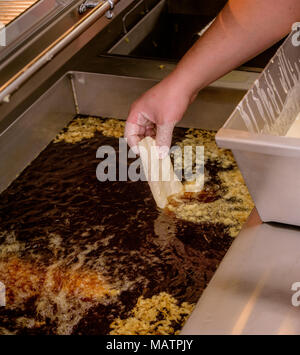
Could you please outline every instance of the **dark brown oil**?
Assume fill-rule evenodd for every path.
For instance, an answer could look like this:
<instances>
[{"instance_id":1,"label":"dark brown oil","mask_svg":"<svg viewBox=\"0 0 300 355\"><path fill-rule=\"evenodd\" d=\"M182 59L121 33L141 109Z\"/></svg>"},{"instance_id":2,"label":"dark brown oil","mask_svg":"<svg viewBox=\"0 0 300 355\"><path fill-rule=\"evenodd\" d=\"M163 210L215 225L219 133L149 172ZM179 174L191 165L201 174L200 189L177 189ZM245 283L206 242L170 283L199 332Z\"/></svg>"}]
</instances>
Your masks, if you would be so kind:
<instances>
[{"instance_id":1,"label":"dark brown oil","mask_svg":"<svg viewBox=\"0 0 300 355\"><path fill-rule=\"evenodd\" d=\"M194 224L178 220L157 209L147 182L99 182L96 177L96 168L100 161L96 157L96 149L102 145L111 145L118 151L118 139L105 137L98 132L95 137L75 144L59 143L51 143L21 174L0 197L0 251L4 241L3 232L13 233L20 250L0 256L0 261L16 258L25 265L31 264L38 276L57 262L63 270L68 270L83 260L80 269L93 270L101 273L112 286L121 290L119 296L111 302L93 302L72 329L72 334L109 334L109 324L117 317L125 318L136 303L139 296L150 297L163 291L172 295L180 302L196 303L210 280L232 241L223 224ZM36 308L43 288L44 276L41 275L37 290L30 297L24 298L24 303L14 307L0 307L0 328L19 334L56 334L60 320L55 317L57 305L51 303L52 316L41 317ZM24 326L17 320L21 317L26 317L41 322L38 326ZM202 202L210 202L219 197L211 190L199 196ZM181 140L186 130L177 128L174 137L175 141ZM59 245L50 244L50 235L59 235ZM75 300L70 296L70 311ZM180 324L174 324L174 330L180 328ZM10 301L12 305L16 302L12 297ZM82 298L81 302L92 302Z\"/></svg>"}]
</instances>

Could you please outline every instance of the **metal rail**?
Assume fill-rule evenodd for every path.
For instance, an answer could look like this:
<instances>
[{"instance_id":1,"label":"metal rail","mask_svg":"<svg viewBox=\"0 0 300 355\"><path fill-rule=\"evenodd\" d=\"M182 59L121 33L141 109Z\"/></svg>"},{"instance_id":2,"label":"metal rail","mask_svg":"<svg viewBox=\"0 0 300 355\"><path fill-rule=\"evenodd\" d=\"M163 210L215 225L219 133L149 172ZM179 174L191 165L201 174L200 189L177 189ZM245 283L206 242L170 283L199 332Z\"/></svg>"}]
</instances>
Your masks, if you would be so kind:
<instances>
[{"instance_id":1,"label":"metal rail","mask_svg":"<svg viewBox=\"0 0 300 355\"><path fill-rule=\"evenodd\" d=\"M97 6L84 16L82 18L78 23L73 26L31 61L2 86L0 88L0 104L2 103L9 102L12 94L29 78L51 60L63 49L86 30L94 22L108 12L111 16L111 11L113 6L121 0L106 0L108 1L100 2Z\"/></svg>"},{"instance_id":2,"label":"metal rail","mask_svg":"<svg viewBox=\"0 0 300 355\"><path fill-rule=\"evenodd\" d=\"M18 16L28 9L28 8L38 1L36 0L8 0L10 1L4 0L0 0L0 22L5 25L9 24L12 21Z\"/></svg>"}]
</instances>

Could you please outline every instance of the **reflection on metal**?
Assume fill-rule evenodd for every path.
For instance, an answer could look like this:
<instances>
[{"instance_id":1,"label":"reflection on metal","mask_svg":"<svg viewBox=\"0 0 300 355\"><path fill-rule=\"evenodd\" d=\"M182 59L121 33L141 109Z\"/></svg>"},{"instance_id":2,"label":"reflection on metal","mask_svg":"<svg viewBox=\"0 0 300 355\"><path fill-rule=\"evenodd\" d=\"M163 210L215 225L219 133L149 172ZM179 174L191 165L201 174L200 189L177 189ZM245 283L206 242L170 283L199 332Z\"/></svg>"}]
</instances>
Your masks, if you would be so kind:
<instances>
[{"instance_id":1,"label":"reflection on metal","mask_svg":"<svg viewBox=\"0 0 300 355\"><path fill-rule=\"evenodd\" d=\"M125 35L127 33L126 20L129 15L133 12L134 12L143 2L145 7L144 10L145 14L149 12L149 10L148 5L146 0L140 0L133 8L126 13L122 19L123 25L123 30Z\"/></svg>"},{"instance_id":2,"label":"reflection on metal","mask_svg":"<svg viewBox=\"0 0 300 355\"><path fill-rule=\"evenodd\" d=\"M15 178L47 145L55 136L76 114L73 95L71 85L69 79L65 76L55 84L55 86L40 97L30 109L26 111L8 127L5 131L0 133L1 178L0 181L0 191L3 191Z\"/></svg>"},{"instance_id":3,"label":"reflection on metal","mask_svg":"<svg viewBox=\"0 0 300 355\"><path fill-rule=\"evenodd\" d=\"M95 8L98 4L99 6L100 1L98 0L87 0L79 6L78 10L79 14L83 14L85 12L89 9Z\"/></svg>"},{"instance_id":4,"label":"reflection on metal","mask_svg":"<svg viewBox=\"0 0 300 355\"><path fill-rule=\"evenodd\" d=\"M44 34L51 44L51 37L50 33L52 28L57 27L55 31L57 39L59 33L63 33L64 28L61 24L60 20L56 23L55 27L52 23L60 17L64 12L75 0L39 0L33 5L7 25L5 27L6 43L4 47L0 47L0 71L9 63L13 61L18 62L22 62L21 58L28 58L32 55L31 59L35 56L32 51L29 51L30 55L24 53L28 45L34 47L34 42L38 41L39 50L41 51L45 42L43 38ZM5 76L13 76L9 74L9 70L5 70ZM5 82L3 74L0 79L1 83ZM43 33L46 28L47 35ZM75 23L74 14L72 18ZM0 6L0 14L2 10ZM15 1L8 1L13 3ZM16 68L13 64L12 67Z\"/></svg>"},{"instance_id":5,"label":"reflection on metal","mask_svg":"<svg viewBox=\"0 0 300 355\"><path fill-rule=\"evenodd\" d=\"M55 41L41 53L23 68L2 86L0 88L0 103L9 102L11 94L15 92L19 87L35 73L51 60L75 39L79 36L97 20L105 14L109 10L111 10L112 2L110 1L106 1L101 3L84 16L80 21L73 26ZM120 0L114 0L115 5Z\"/></svg>"},{"instance_id":6,"label":"reflection on metal","mask_svg":"<svg viewBox=\"0 0 300 355\"><path fill-rule=\"evenodd\" d=\"M74 77L73 73L70 73L69 76L70 81L71 85L73 98L74 100L75 109L77 116L79 113L80 115L78 102L76 90L75 88Z\"/></svg>"},{"instance_id":7,"label":"reflection on metal","mask_svg":"<svg viewBox=\"0 0 300 355\"><path fill-rule=\"evenodd\" d=\"M6 26L8 24L25 11L31 6L39 0L28 0L24 1L20 0L17 1L13 0L0 0L0 23L2 23Z\"/></svg>"},{"instance_id":8,"label":"reflection on metal","mask_svg":"<svg viewBox=\"0 0 300 355\"><path fill-rule=\"evenodd\" d=\"M211 21L198 33L199 37L203 36L206 31L207 33L207 31L211 26L214 22L216 18L215 18Z\"/></svg>"},{"instance_id":9,"label":"reflection on metal","mask_svg":"<svg viewBox=\"0 0 300 355\"><path fill-rule=\"evenodd\" d=\"M300 259L300 228L280 224L262 223L255 208L248 221L229 249L210 283L200 298L191 316L186 323L180 335L205 335L209 334L218 335L240 334L245 335L275 335L279 334L292 335L298 335L300 331L299 313L300 307L293 305L292 299L295 293L291 288L294 283L299 281Z\"/></svg>"},{"instance_id":10,"label":"reflection on metal","mask_svg":"<svg viewBox=\"0 0 300 355\"><path fill-rule=\"evenodd\" d=\"M107 0L110 5L110 9L106 12L105 16L107 17L105 18L111 19L113 16L113 11L112 11L114 7L114 3L113 0Z\"/></svg>"},{"instance_id":11,"label":"reflection on metal","mask_svg":"<svg viewBox=\"0 0 300 355\"><path fill-rule=\"evenodd\" d=\"M110 54L125 55L129 55L131 51L135 49L149 34L154 29L163 10L167 1L162 0L150 11L147 9L144 10L146 14L141 21L139 21L128 33L125 22L126 18L132 11L135 7L127 13L122 19L124 35L108 52ZM145 0L141 0L137 5L140 5Z\"/></svg>"},{"instance_id":12,"label":"reflection on metal","mask_svg":"<svg viewBox=\"0 0 300 355\"><path fill-rule=\"evenodd\" d=\"M103 3L103 1L95 0L85 0L84 3L81 4L78 9L79 14L81 14L85 13L88 9L92 9L99 5L101 3ZM112 11L114 7L114 1L112 0L107 0L110 6L110 8L105 14L105 16L109 19L111 19L113 17L113 13Z\"/></svg>"},{"instance_id":13,"label":"reflection on metal","mask_svg":"<svg viewBox=\"0 0 300 355\"><path fill-rule=\"evenodd\" d=\"M5 307L6 305L6 289L5 285L1 282L0 283L0 307Z\"/></svg>"},{"instance_id":14,"label":"reflection on metal","mask_svg":"<svg viewBox=\"0 0 300 355\"><path fill-rule=\"evenodd\" d=\"M233 328L231 332L232 335L242 335L247 325L254 310L256 304L268 279L270 275L270 271L268 269L267 271L263 273L261 277L258 280L252 292L250 293L249 298L245 305L241 310L241 312L236 322L234 323Z\"/></svg>"},{"instance_id":15,"label":"reflection on metal","mask_svg":"<svg viewBox=\"0 0 300 355\"><path fill-rule=\"evenodd\" d=\"M4 24L0 22L0 47L2 47L6 46L6 29Z\"/></svg>"}]
</instances>

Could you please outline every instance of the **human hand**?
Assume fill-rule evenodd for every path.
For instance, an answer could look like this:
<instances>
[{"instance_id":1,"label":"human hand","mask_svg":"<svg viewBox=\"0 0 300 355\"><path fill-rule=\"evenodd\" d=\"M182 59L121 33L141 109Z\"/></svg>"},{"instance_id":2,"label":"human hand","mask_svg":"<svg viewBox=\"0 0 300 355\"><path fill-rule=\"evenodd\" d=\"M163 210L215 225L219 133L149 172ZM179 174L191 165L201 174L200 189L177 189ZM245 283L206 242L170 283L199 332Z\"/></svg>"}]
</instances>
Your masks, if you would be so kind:
<instances>
[{"instance_id":1,"label":"human hand","mask_svg":"<svg viewBox=\"0 0 300 355\"><path fill-rule=\"evenodd\" d=\"M164 156L167 153L171 144L173 130L175 126L181 119L188 106L191 101L190 96L185 90L184 85L181 86L181 82L170 75L145 93L137 100L132 104L129 115L127 119L125 131L125 136L129 145L136 154L138 154L138 142L146 136L150 136L154 138L159 149L160 156Z\"/></svg>"}]
</instances>

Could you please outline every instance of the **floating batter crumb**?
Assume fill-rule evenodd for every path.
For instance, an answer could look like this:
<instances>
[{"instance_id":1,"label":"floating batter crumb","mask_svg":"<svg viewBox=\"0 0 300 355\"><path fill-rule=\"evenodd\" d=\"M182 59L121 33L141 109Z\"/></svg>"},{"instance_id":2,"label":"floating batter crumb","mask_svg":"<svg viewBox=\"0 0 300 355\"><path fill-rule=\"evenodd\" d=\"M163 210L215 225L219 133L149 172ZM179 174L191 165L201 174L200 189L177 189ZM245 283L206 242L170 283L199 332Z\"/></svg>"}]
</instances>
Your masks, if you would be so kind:
<instances>
[{"instance_id":1,"label":"floating batter crumb","mask_svg":"<svg viewBox=\"0 0 300 355\"><path fill-rule=\"evenodd\" d=\"M193 147L192 162L191 166L195 166L196 156L196 146L204 146L205 160L205 165L213 165L218 169L217 176L220 185L215 184L215 192L218 196L217 200L210 203L200 201L196 198L188 200L186 199L174 198L167 207L167 211L172 212L176 217L190 222L197 223L207 222L214 223L223 223L228 228L229 234L233 237L237 236L240 230L254 207L253 202L232 154L230 150L221 149L217 147L215 140L215 132L206 130L194 129L189 129L182 140L175 143L183 149L184 145ZM68 143L74 143L93 137L96 131L101 132L104 136L119 138L124 135L125 122L117 119L106 119L92 117L84 118L79 117L73 120L64 132L60 133L54 142L64 141ZM206 187L211 177L206 169ZM184 185L189 184L185 181ZM223 191L223 194L217 192Z\"/></svg>"},{"instance_id":2,"label":"floating batter crumb","mask_svg":"<svg viewBox=\"0 0 300 355\"><path fill-rule=\"evenodd\" d=\"M168 205L165 211L173 213L178 218L195 223L221 223L225 225L231 237L236 237L252 211L254 204L232 154L230 150L226 150L218 148L215 141L215 132L205 130L193 129L189 129L182 141L175 143L180 147L189 146L193 147L192 166L195 166L196 156L196 146L204 146L205 162L205 183L203 191L199 193L186 193L181 196L173 196L170 200Z\"/></svg>"},{"instance_id":3,"label":"floating batter crumb","mask_svg":"<svg viewBox=\"0 0 300 355\"><path fill-rule=\"evenodd\" d=\"M117 319L109 326L112 328L111 335L162 335L177 334L180 332L175 330L175 328L181 328L192 311L195 305L184 302L180 305L176 299L170 295L162 291L161 293L150 298L145 298L141 296L138 300L136 305L131 312L129 317L125 319Z\"/></svg>"},{"instance_id":4,"label":"floating batter crumb","mask_svg":"<svg viewBox=\"0 0 300 355\"><path fill-rule=\"evenodd\" d=\"M84 139L88 139L94 137L96 132L101 132L105 136L119 138L123 136L125 126L125 122L120 120L114 119L105 119L94 117L90 117L86 118L76 117L68 126L68 127L58 134L54 141L54 143L62 142L63 141L67 143L75 143L79 142Z\"/></svg>"}]
</instances>

